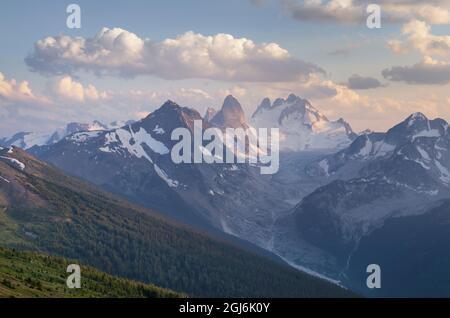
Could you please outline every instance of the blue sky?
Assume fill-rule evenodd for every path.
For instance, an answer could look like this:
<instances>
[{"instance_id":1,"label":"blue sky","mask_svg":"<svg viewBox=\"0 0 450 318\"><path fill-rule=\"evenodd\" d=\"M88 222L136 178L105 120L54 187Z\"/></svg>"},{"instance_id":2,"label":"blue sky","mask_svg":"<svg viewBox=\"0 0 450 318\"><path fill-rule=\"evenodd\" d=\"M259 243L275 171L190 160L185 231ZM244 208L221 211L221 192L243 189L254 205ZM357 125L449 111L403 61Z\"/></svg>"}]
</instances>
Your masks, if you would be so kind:
<instances>
[{"instance_id":1,"label":"blue sky","mask_svg":"<svg viewBox=\"0 0 450 318\"><path fill-rule=\"evenodd\" d=\"M117 1L72 1L81 7L81 29L67 29L66 22L68 1L7 1L3 1L0 16L0 36L2 43L0 70L9 89L0 94L0 116L10 124L0 125L0 134L12 133L24 117L28 122L22 129L51 129L68 121L98 119L106 121L140 116L155 109L167 96L202 112L208 105L218 108L225 94L234 93L241 102L249 115L262 97L286 96L290 91L311 99L316 107L331 118L344 117L357 129L370 128L387 128L412 111L421 111L432 117L439 116L450 120L449 101L449 41L450 27L446 19L450 4L447 0L437 1L432 6L434 15L422 15L429 10L416 1L405 1L399 6L379 1L384 19L381 29L368 29L364 23L351 20L361 11L361 19L365 19L362 1L332 0L308 6L301 0L246 1L242 0L220 1L191 0L187 1ZM204 37L225 33L236 39L245 38L262 47L267 43L275 43L289 54L290 63L306 74L305 78L284 80L282 72L272 80L241 76L204 75L201 71L188 70L179 78L167 78L167 70L137 72L126 78L103 69L108 74L98 76L99 65L75 63L76 57L60 63L74 63L71 74L44 74L42 67L25 63L24 59L31 54L36 61L46 52L36 52L34 46L37 41L62 34L72 37L93 38L103 27L121 29L151 43L161 43L167 39L175 39L189 31ZM105 98L88 98L87 90L80 99L68 93L64 88L83 91L90 85ZM35 99L27 100L13 83L26 81ZM325 72L320 74L300 66L302 62L314 64ZM388 44L395 40L401 41L405 52L398 53ZM264 67L250 62L251 71L259 75ZM417 39L419 32L413 23L424 29L428 27L431 31ZM377 87L363 87L369 78L380 82ZM357 74L355 87L349 87L348 78ZM277 58L265 55L264 59L274 58L274 70L279 71ZM442 49L437 52L431 48L437 42ZM402 33L406 25L411 25L409 33ZM435 71L440 80L430 80ZM337 16L329 16L330 7Z\"/></svg>"},{"instance_id":2,"label":"blue sky","mask_svg":"<svg viewBox=\"0 0 450 318\"><path fill-rule=\"evenodd\" d=\"M275 2L267 2L259 6L252 5L250 1L237 0L223 1L192 0L186 1L173 0L163 1L147 1L143 0L125 1L77 1L82 10L82 29L67 29L65 8L71 1L57 1L53 0L37 1L28 1L5 1L1 15L2 25L8 27L0 29L0 36L7 41L2 55L3 59L0 65L3 70L13 72L24 71L23 57L30 51L34 42L46 36L62 33L77 36L91 36L96 33L103 27L119 27L148 38L156 40L175 36L190 30L207 35L221 33L227 33L237 37L246 37L258 42L276 42L291 52L308 60L314 59L316 63L325 65L330 64L336 69L335 74L346 76L346 67L337 65L336 60L330 57L327 53L345 46L361 45L357 50L361 53L359 59L351 61L357 65L366 64L367 69L373 67L374 60L382 57L384 48L363 43L367 37L373 41L380 41L391 34L398 32L400 25L390 25L378 30L370 30L363 26L359 27L329 24L299 23L280 10Z\"/></svg>"}]
</instances>

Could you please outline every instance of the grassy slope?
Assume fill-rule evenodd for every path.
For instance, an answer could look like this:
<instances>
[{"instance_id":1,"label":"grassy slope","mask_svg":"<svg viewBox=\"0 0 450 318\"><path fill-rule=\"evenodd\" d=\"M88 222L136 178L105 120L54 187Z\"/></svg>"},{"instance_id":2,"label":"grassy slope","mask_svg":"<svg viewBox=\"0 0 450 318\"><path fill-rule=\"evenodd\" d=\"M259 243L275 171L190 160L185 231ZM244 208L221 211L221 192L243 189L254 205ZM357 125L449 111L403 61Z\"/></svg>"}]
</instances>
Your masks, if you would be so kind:
<instances>
[{"instance_id":1,"label":"grassy slope","mask_svg":"<svg viewBox=\"0 0 450 318\"><path fill-rule=\"evenodd\" d=\"M112 276L99 271L93 268L85 266L81 266L81 289L70 289L66 287L66 280L69 274L66 273L66 269L69 264L76 263L63 258L54 257L31 252L20 252L9 249L0 248L0 297L109 297L125 297L129 298L144 297L156 298L183 297L183 295L169 290Z\"/></svg>"},{"instance_id":2,"label":"grassy slope","mask_svg":"<svg viewBox=\"0 0 450 318\"><path fill-rule=\"evenodd\" d=\"M25 171L19 171L0 161L0 175L10 180L10 184L0 183L0 244L12 247L37 250L52 254L76 259L109 273L183 292L193 296L222 297L342 297L353 295L339 287L240 249L156 216L150 211L123 201L88 184L67 176L56 169L37 160L22 151L14 150L14 156L26 165Z\"/></svg>"}]
</instances>

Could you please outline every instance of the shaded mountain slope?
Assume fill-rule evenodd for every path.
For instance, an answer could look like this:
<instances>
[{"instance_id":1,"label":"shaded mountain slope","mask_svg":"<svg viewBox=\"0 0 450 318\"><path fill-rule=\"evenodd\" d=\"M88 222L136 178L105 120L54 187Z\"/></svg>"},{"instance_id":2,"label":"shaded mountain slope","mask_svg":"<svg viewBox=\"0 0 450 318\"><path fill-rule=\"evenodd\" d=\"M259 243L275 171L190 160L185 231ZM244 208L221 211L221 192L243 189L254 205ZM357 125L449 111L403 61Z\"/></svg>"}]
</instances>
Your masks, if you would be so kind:
<instances>
[{"instance_id":1,"label":"shaded mountain slope","mask_svg":"<svg viewBox=\"0 0 450 318\"><path fill-rule=\"evenodd\" d=\"M358 290L374 294L365 287L366 268L368 264L380 264L387 282L376 294L380 296L448 296L448 280L441 278L450 276L449 268L446 264L450 256L450 245L445 233L448 229L449 205L441 203L450 197L450 132L448 123L441 119L430 120L420 113L415 113L385 133L370 133L361 135L348 147L332 155L326 156L308 165L304 170L312 177L328 179L329 183L318 188L301 200L288 216L278 221L278 232L290 234L276 237L275 244L280 254L318 272L327 274ZM438 214L434 209L440 206Z\"/></svg>"},{"instance_id":2,"label":"shaded mountain slope","mask_svg":"<svg viewBox=\"0 0 450 318\"><path fill-rule=\"evenodd\" d=\"M418 215L394 217L386 221L382 226L361 239L358 248L350 259L347 274L351 282L350 286L356 290L368 292L363 283L367 274L360 269L370 263L378 263L382 270L382 289L370 291L369 295L373 296L396 297L450 297L450 253L449 249L450 235L450 200L445 200L428 209L425 213Z\"/></svg>"},{"instance_id":3,"label":"shaded mountain slope","mask_svg":"<svg viewBox=\"0 0 450 318\"><path fill-rule=\"evenodd\" d=\"M0 226L0 238L3 245L19 248L32 249L79 260L106 272L176 290L195 296L222 297L330 297L351 296L349 292L337 286L241 249L161 218L151 211L133 205L100 190L94 186L68 176L49 165L39 161L20 149L14 148L0 151Z\"/></svg>"}]
</instances>

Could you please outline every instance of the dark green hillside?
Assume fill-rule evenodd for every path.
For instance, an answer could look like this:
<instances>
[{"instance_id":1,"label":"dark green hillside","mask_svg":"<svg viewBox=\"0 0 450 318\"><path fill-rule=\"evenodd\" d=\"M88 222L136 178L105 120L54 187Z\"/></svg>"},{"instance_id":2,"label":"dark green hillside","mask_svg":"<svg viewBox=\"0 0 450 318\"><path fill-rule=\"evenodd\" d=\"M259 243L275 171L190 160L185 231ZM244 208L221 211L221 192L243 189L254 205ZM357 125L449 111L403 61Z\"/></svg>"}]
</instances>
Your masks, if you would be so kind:
<instances>
[{"instance_id":1,"label":"dark green hillside","mask_svg":"<svg viewBox=\"0 0 450 318\"><path fill-rule=\"evenodd\" d=\"M80 289L70 289L66 287L66 281L68 274L66 272L66 267L74 262L61 258L44 255L32 252L19 252L15 250L0 248L0 297L91 297L118 297L135 298L139 297L154 298L184 297L184 295L165 289L112 276L99 271L91 267L81 266L82 283Z\"/></svg>"},{"instance_id":2,"label":"dark green hillside","mask_svg":"<svg viewBox=\"0 0 450 318\"><path fill-rule=\"evenodd\" d=\"M24 171L13 167L11 163L0 159L0 175L10 182L0 181L0 241L4 246L36 250L78 260L108 273L176 290L194 296L223 297L331 297L351 296L351 294L337 286L227 244L155 216L151 211L134 206L81 181L67 176L58 170L37 160L18 148L11 155L25 164Z\"/></svg>"}]
</instances>

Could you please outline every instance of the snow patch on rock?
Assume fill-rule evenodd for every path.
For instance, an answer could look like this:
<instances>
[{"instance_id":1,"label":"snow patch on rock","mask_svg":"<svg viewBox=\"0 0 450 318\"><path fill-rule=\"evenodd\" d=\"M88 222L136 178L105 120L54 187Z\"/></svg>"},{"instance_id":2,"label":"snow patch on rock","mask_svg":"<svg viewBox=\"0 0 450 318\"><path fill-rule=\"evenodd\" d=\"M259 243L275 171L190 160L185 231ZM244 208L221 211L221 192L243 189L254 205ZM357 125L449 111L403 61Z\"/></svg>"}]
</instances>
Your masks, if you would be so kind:
<instances>
[{"instance_id":1,"label":"snow patch on rock","mask_svg":"<svg viewBox=\"0 0 450 318\"><path fill-rule=\"evenodd\" d=\"M0 180L1 180L7 183L10 183L10 181L5 178L1 176L0 175Z\"/></svg>"},{"instance_id":2,"label":"snow patch on rock","mask_svg":"<svg viewBox=\"0 0 450 318\"><path fill-rule=\"evenodd\" d=\"M173 180L169 178L166 172L160 168L155 164L154 163L154 168L159 177L165 181L169 187L175 188L179 186L179 182L177 180Z\"/></svg>"},{"instance_id":3,"label":"snow patch on rock","mask_svg":"<svg viewBox=\"0 0 450 318\"><path fill-rule=\"evenodd\" d=\"M89 131L85 132L80 132L69 136L68 138L76 143L82 143L92 138L98 137L101 132L102 131Z\"/></svg>"},{"instance_id":4,"label":"snow patch on rock","mask_svg":"<svg viewBox=\"0 0 450 318\"><path fill-rule=\"evenodd\" d=\"M21 170L24 170L25 168L25 164L14 158L12 158L4 156L0 156L0 158L4 159L8 161L15 167Z\"/></svg>"},{"instance_id":5,"label":"snow patch on rock","mask_svg":"<svg viewBox=\"0 0 450 318\"><path fill-rule=\"evenodd\" d=\"M153 129L153 133L154 131L155 133L160 135L165 133L164 129L160 127L158 126L160 125L155 125L157 126Z\"/></svg>"}]
</instances>

